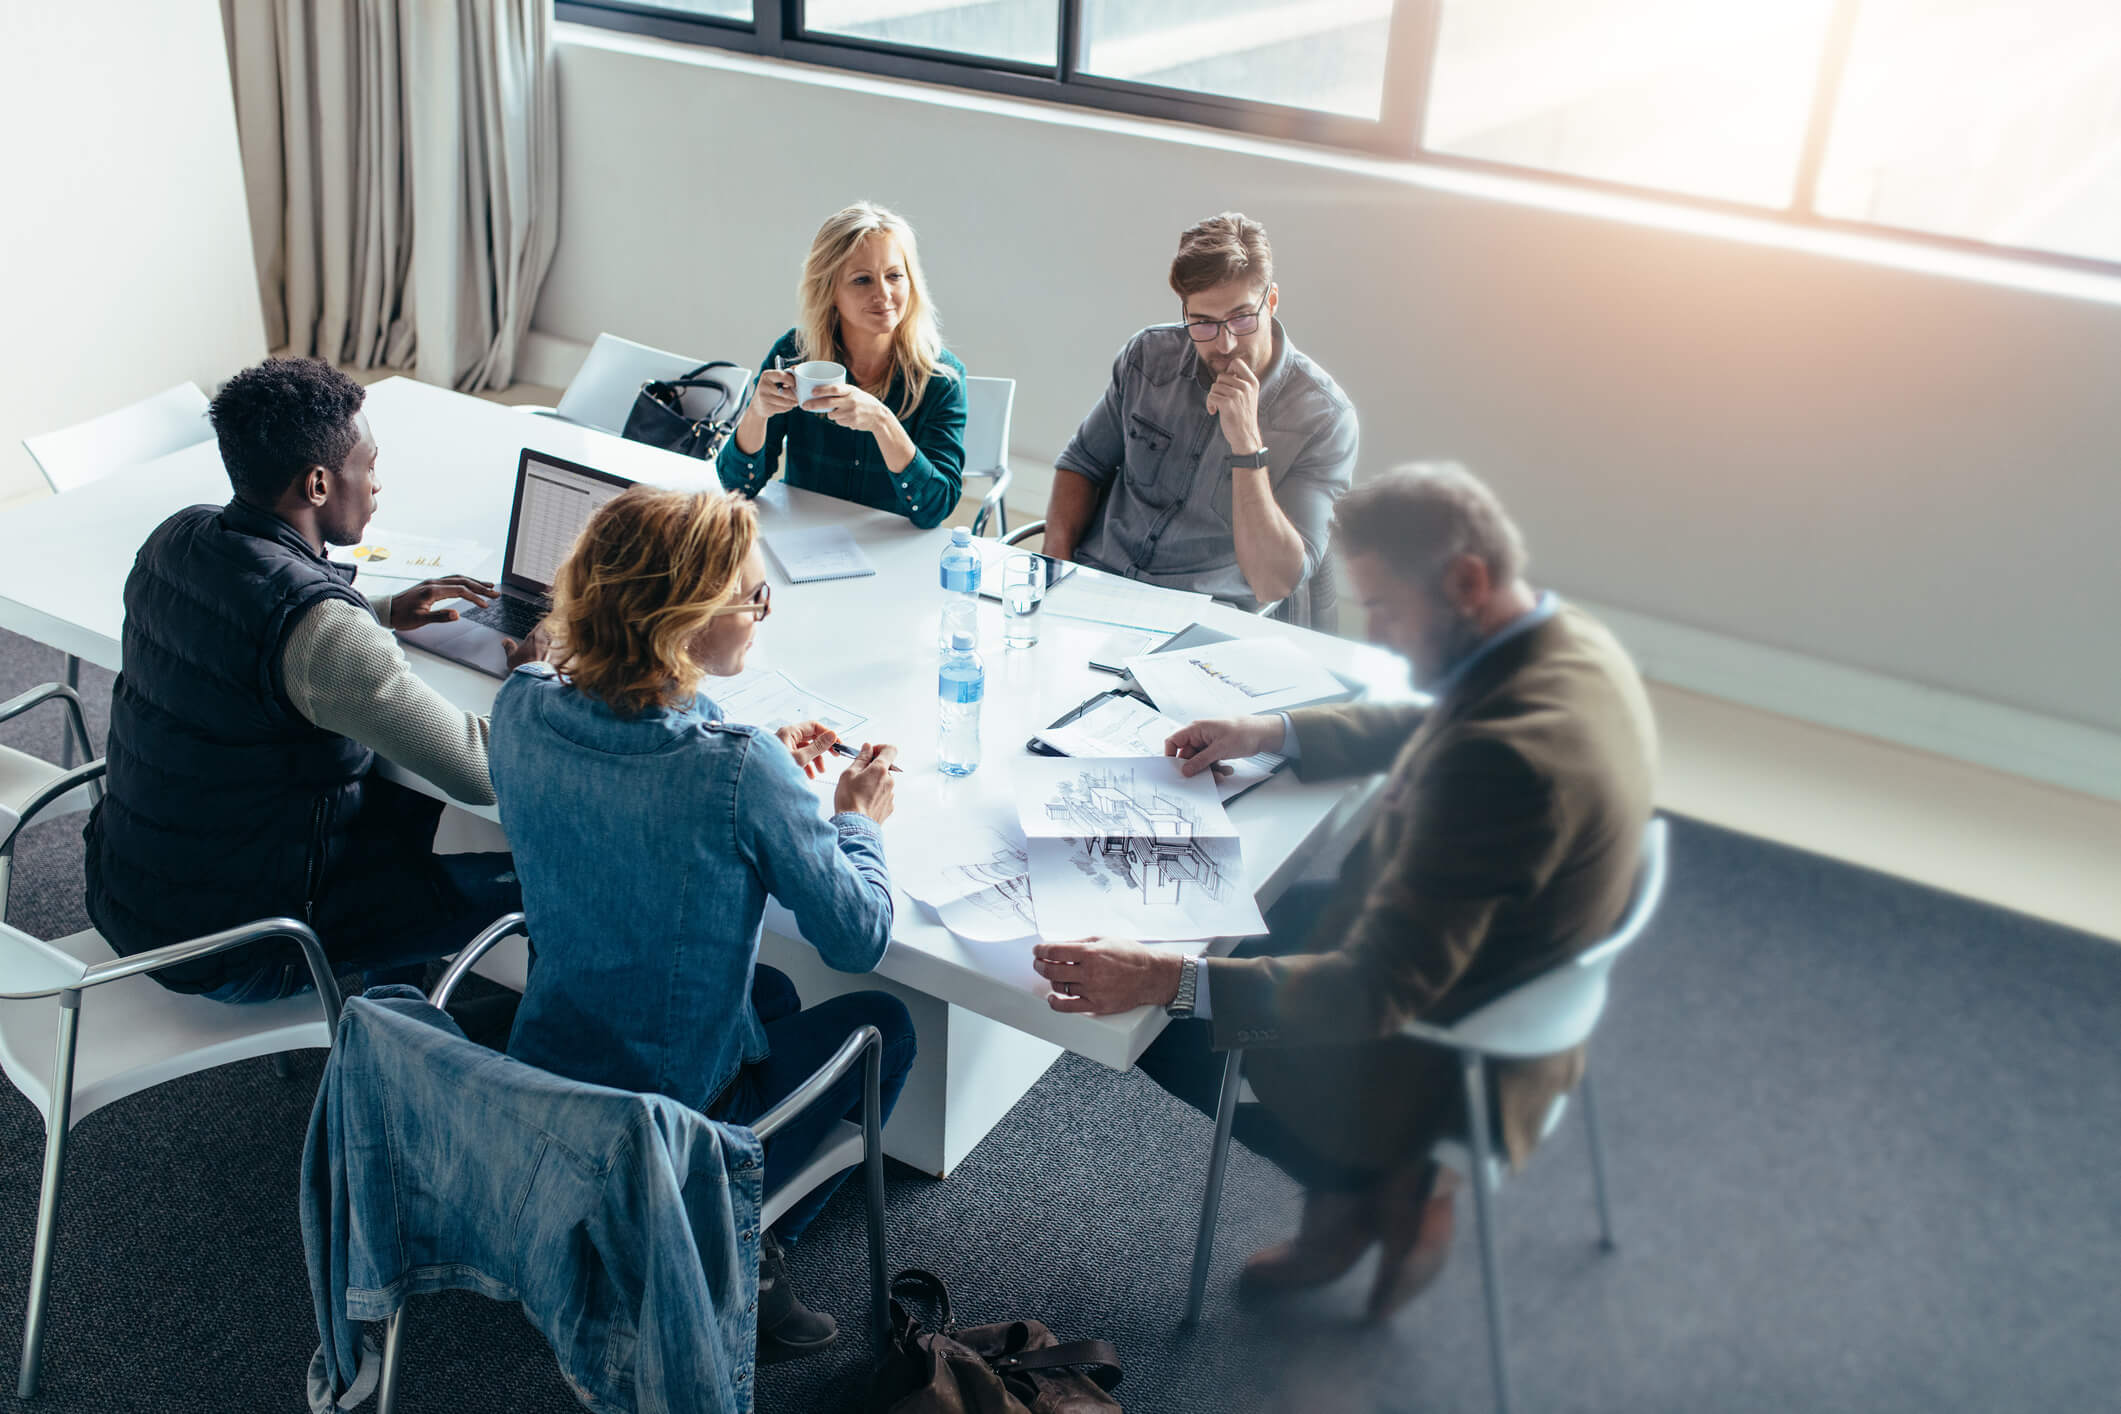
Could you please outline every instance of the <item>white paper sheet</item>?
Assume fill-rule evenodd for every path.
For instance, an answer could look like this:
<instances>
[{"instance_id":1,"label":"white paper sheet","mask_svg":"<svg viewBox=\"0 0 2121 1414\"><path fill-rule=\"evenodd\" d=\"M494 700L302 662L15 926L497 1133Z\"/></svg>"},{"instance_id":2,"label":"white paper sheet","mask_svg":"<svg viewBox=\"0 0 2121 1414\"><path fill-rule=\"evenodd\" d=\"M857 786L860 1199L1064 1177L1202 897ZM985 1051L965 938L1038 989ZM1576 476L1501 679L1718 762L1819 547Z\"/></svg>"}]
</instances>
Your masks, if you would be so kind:
<instances>
[{"instance_id":1,"label":"white paper sheet","mask_svg":"<svg viewBox=\"0 0 2121 1414\"><path fill-rule=\"evenodd\" d=\"M475 540L446 539L401 532L372 522L364 539L357 545L330 547L330 559L358 567L358 581L384 580L408 584L455 574L489 580L494 570L492 549Z\"/></svg>"},{"instance_id":2,"label":"white paper sheet","mask_svg":"<svg viewBox=\"0 0 2121 1414\"><path fill-rule=\"evenodd\" d=\"M869 719L809 691L785 673L774 669L750 669L727 679L709 679L702 685L708 696L721 708L727 720L771 729L812 720L820 722L847 740Z\"/></svg>"},{"instance_id":3,"label":"white paper sheet","mask_svg":"<svg viewBox=\"0 0 2121 1414\"><path fill-rule=\"evenodd\" d=\"M1129 695L1108 698L1089 713L1064 726L1039 732L1038 739L1071 758L1163 756L1165 741L1184 725ZM1229 771L1215 776L1219 795L1225 802L1271 776L1286 759L1268 752L1227 763Z\"/></svg>"},{"instance_id":4,"label":"white paper sheet","mask_svg":"<svg viewBox=\"0 0 2121 1414\"><path fill-rule=\"evenodd\" d=\"M1213 601L1210 596L1151 585L1085 568L1050 588L1044 602L1044 613L1111 624L1116 626L1171 633L1192 625Z\"/></svg>"},{"instance_id":5,"label":"white paper sheet","mask_svg":"<svg viewBox=\"0 0 2121 1414\"><path fill-rule=\"evenodd\" d=\"M1242 859L1241 844L1209 776L1183 777L1175 759L1157 756L1101 759L1028 759L1018 763L1015 782L1039 933L1049 940L1104 934L1154 940L1184 940L1263 933L1264 927Z\"/></svg>"},{"instance_id":6,"label":"white paper sheet","mask_svg":"<svg viewBox=\"0 0 2121 1414\"><path fill-rule=\"evenodd\" d=\"M800 530L777 530L764 537L767 547L790 581L796 584L873 575L876 569L845 526L835 524Z\"/></svg>"},{"instance_id":7,"label":"white paper sheet","mask_svg":"<svg viewBox=\"0 0 2121 1414\"><path fill-rule=\"evenodd\" d=\"M1137 683L1166 715L1186 721L1270 712L1345 695L1346 689L1334 676L1293 643L1280 639L1261 638L1226 641L1132 658L1125 665Z\"/></svg>"},{"instance_id":8,"label":"white paper sheet","mask_svg":"<svg viewBox=\"0 0 2121 1414\"><path fill-rule=\"evenodd\" d=\"M975 942L1005 942L1038 936L1023 839L1011 806L998 802L941 826L931 825L923 828L923 849L897 871L897 881L909 896L935 910L941 921L957 936Z\"/></svg>"}]
</instances>

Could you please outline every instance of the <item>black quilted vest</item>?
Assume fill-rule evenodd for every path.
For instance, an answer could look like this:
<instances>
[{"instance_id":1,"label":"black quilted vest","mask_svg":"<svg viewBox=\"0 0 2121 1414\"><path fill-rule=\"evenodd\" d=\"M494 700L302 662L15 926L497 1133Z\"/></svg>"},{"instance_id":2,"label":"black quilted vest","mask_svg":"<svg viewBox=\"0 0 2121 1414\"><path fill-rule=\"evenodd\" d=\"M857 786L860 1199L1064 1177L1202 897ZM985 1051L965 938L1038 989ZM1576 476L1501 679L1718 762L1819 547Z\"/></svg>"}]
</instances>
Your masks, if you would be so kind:
<instances>
[{"instance_id":1,"label":"black quilted vest","mask_svg":"<svg viewBox=\"0 0 2121 1414\"><path fill-rule=\"evenodd\" d=\"M268 512L234 500L225 507L194 506L169 517L143 544L125 586L121 673L115 681L107 743L108 791L87 824L87 912L114 949L128 954L278 914L303 919L357 810L373 753L348 738L315 728L292 707L279 674L282 648L299 615L324 598L367 604L352 586L353 570L321 558L292 527ZM299 957L287 943L250 948L156 974L178 990L205 990L257 960Z\"/></svg>"}]
</instances>

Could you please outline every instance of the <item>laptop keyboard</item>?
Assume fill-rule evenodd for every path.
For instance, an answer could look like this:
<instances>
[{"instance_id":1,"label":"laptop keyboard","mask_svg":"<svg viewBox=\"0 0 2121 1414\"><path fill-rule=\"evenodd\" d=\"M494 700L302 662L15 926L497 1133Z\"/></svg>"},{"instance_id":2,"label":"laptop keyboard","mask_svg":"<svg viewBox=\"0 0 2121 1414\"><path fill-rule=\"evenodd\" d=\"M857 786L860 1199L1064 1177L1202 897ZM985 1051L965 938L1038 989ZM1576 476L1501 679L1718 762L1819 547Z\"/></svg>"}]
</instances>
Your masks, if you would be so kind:
<instances>
[{"instance_id":1,"label":"laptop keyboard","mask_svg":"<svg viewBox=\"0 0 2121 1414\"><path fill-rule=\"evenodd\" d=\"M520 640L528 636L545 617L548 608L539 602L502 595L484 606L473 608L464 614L465 619L488 626L508 637Z\"/></svg>"}]
</instances>

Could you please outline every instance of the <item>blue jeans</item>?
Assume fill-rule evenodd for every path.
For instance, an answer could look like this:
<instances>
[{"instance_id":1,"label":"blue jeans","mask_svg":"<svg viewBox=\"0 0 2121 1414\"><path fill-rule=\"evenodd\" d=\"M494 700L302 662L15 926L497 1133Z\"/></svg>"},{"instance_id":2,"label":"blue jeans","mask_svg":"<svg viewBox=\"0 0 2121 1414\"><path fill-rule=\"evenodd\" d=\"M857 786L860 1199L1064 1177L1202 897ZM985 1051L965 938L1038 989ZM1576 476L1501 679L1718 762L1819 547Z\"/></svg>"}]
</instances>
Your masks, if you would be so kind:
<instances>
[{"instance_id":1,"label":"blue jeans","mask_svg":"<svg viewBox=\"0 0 2121 1414\"><path fill-rule=\"evenodd\" d=\"M764 1026L771 1053L762 1061L744 1066L707 1110L708 1117L727 1123L749 1125L794 1091L834 1054L854 1029L875 1025L882 1035L881 1110L888 1120L918 1049L912 1020L903 1002L885 992L869 991L843 994L804 1010L791 980L777 969L761 964L754 970L752 1001ZM863 1067L858 1066L765 1144L765 1192L770 1196L809 1161L839 1121L861 1122ZM772 1228L783 1244L793 1246L845 1177L844 1171L801 1199Z\"/></svg>"},{"instance_id":2,"label":"blue jeans","mask_svg":"<svg viewBox=\"0 0 2121 1414\"><path fill-rule=\"evenodd\" d=\"M511 855L505 852L434 855L421 848L418 853L376 854L362 866L342 872L319 894L311 920L336 975L359 974L359 983L350 992L395 982L418 985L424 964L459 951L480 930L500 916L523 907ZM277 956L253 966L205 993L212 1000L235 1003L266 1002L307 990L314 984L306 961L291 943L276 945Z\"/></svg>"}]
</instances>

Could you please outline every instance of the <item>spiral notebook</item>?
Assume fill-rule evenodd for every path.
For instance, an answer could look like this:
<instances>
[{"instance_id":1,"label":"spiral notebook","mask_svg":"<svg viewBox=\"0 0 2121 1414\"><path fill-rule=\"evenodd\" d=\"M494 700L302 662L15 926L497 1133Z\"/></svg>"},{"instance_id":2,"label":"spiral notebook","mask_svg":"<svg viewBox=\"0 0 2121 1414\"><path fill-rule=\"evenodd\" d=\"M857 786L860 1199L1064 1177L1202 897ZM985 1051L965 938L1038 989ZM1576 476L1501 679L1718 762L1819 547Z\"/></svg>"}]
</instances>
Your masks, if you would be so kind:
<instances>
[{"instance_id":1,"label":"spiral notebook","mask_svg":"<svg viewBox=\"0 0 2121 1414\"><path fill-rule=\"evenodd\" d=\"M779 531L764 537L767 548L790 581L797 584L873 575L876 569L845 526L828 525L804 530Z\"/></svg>"}]
</instances>

